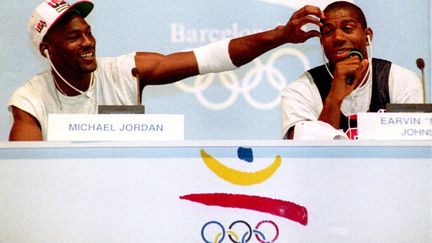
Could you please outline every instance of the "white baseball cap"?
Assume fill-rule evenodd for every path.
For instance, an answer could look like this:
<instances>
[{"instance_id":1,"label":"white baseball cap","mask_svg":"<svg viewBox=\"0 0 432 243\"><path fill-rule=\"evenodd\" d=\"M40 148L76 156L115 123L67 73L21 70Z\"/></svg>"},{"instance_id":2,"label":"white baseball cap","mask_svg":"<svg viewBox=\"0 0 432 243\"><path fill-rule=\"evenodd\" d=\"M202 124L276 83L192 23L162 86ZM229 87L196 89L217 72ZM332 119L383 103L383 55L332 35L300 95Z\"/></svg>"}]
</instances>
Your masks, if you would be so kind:
<instances>
[{"instance_id":1,"label":"white baseball cap","mask_svg":"<svg viewBox=\"0 0 432 243\"><path fill-rule=\"evenodd\" d=\"M87 0L81 0L74 3L70 4L63 0L44 0L40 5L35 8L29 21L28 27L30 38L33 44L38 48L44 37L50 28L67 12L72 10L76 11L84 18L93 10L94 5L91 1Z\"/></svg>"}]
</instances>

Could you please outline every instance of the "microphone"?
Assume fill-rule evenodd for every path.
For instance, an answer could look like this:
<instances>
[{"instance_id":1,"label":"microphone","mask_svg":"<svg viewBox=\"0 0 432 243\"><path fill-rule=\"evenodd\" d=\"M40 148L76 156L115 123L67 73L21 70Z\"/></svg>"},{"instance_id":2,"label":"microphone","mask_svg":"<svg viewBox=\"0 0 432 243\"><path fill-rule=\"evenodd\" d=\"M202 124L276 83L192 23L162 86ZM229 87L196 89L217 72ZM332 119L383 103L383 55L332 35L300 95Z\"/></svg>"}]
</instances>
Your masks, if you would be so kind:
<instances>
[{"instance_id":1,"label":"microphone","mask_svg":"<svg viewBox=\"0 0 432 243\"><path fill-rule=\"evenodd\" d=\"M425 84L424 71L425 63L423 59L422 58L418 58L416 61L417 68L418 67L421 71L422 88L423 94L423 103L426 103L426 95Z\"/></svg>"},{"instance_id":2,"label":"microphone","mask_svg":"<svg viewBox=\"0 0 432 243\"><path fill-rule=\"evenodd\" d=\"M351 50L348 54L348 58L350 58L356 56L361 60L363 59L363 56L359 49L355 48ZM346 81L346 82L348 85L352 85L353 84L356 77L354 76L356 75L349 75Z\"/></svg>"}]
</instances>

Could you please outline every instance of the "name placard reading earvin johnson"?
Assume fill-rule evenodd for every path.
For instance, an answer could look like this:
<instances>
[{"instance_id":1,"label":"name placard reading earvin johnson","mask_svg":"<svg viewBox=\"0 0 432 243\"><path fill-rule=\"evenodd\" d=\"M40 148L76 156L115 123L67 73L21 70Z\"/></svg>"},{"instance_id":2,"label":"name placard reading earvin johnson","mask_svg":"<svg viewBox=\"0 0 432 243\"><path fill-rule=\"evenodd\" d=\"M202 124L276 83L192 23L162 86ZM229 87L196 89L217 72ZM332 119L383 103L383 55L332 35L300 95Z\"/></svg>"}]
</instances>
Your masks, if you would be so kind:
<instances>
[{"instance_id":1,"label":"name placard reading earvin johnson","mask_svg":"<svg viewBox=\"0 0 432 243\"><path fill-rule=\"evenodd\" d=\"M47 140L50 141L153 141L176 140L184 140L184 115L160 114L51 114L48 118L48 129Z\"/></svg>"},{"instance_id":2,"label":"name placard reading earvin johnson","mask_svg":"<svg viewBox=\"0 0 432 243\"><path fill-rule=\"evenodd\" d=\"M358 135L358 139L381 140L432 140L432 113L424 113L398 112L394 113L390 112L386 112L382 113L361 113L357 114Z\"/></svg>"}]
</instances>

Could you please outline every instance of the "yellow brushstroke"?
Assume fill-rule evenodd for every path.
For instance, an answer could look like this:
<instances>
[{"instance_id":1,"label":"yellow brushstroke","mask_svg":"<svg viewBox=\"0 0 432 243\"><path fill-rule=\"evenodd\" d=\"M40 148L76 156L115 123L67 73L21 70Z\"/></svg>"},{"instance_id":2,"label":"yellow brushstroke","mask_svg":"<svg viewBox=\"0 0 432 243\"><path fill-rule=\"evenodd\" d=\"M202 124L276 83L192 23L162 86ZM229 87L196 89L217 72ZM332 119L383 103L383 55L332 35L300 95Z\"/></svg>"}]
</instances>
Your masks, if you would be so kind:
<instances>
[{"instance_id":1,"label":"yellow brushstroke","mask_svg":"<svg viewBox=\"0 0 432 243\"><path fill-rule=\"evenodd\" d=\"M218 176L222 179L237 185L252 185L261 183L270 178L274 173L280 166L282 161L280 156L276 156L273 163L267 167L261 170L254 172L245 172L230 168L224 165L220 162L214 158L202 149L201 150L201 156L204 162L210 170L214 172Z\"/></svg>"},{"instance_id":2,"label":"yellow brushstroke","mask_svg":"<svg viewBox=\"0 0 432 243\"><path fill-rule=\"evenodd\" d=\"M234 239L235 241L239 242L240 240L238 236L235 232L231 230L227 230L226 233L227 231L227 235L231 235Z\"/></svg>"},{"instance_id":3,"label":"yellow brushstroke","mask_svg":"<svg viewBox=\"0 0 432 243\"><path fill-rule=\"evenodd\" d=\"M220 241L221 236L222 238L223 233L219 233L216 235L216 239L215 237L214 243L219 243Z\"/></svg>"}]
</instances>

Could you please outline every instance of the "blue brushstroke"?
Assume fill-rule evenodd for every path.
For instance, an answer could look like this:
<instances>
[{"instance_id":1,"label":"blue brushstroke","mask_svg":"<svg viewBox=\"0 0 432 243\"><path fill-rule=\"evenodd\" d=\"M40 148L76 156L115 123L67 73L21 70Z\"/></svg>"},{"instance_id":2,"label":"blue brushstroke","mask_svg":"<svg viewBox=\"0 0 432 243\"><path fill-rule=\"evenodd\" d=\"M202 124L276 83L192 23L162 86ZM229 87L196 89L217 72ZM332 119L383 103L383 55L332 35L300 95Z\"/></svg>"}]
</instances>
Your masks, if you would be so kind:
<instances>
[{"instance_id":1,"label":"blue brushstroke","mask_svg":"<svg viewBox=\"0 0 432 243\"><path fill-rule=\"evenodd\" d=\"M253 152L251 148L247 148L239 147L237 151L238 158L247 162L253 162Z\"/></svg>"}]
</instances>

